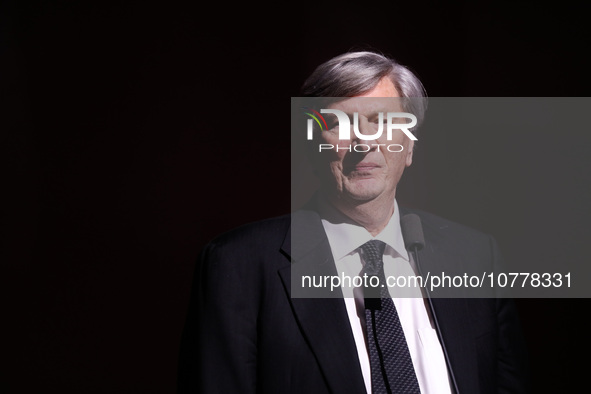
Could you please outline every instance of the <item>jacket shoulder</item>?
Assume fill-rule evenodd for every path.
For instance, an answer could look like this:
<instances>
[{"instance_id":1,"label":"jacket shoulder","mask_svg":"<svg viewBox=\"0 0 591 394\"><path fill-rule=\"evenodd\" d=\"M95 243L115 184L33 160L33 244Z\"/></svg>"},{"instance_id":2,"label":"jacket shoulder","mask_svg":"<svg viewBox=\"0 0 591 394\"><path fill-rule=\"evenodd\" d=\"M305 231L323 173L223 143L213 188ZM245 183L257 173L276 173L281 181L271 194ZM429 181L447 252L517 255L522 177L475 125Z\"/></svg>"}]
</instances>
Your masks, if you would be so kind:
<instances>
[{"instance_id":1,"label":"jacket shoulder","mask_svg":"<svg viewBox=\"0 0 591 394\"><path fill-rule=\"evenodd\" d=\"M231 270L239 275L250 276L256 271L262 268L278 268L289 264L290 260L283 251L283 245L289 237L290 215L285 215L243 225L223 233L212 240L201 250L199 261L201 267L219 268Z\"/></svg>"},{"instance_id":2,"label":"jacket shoulder","mask_svg":"<svg viewBox=\"0 0 591 394\"><path fill-rule=\"evenodd\" d=\"M431 242L443 247L452 249L456 251L470 249L490 249L492 244L497 244L491 235L481 231L425 211L401 207L401 215L410 214L416 214L420 217L427 246Z\"/></svg>"},{"instance_id":3,"label":"jacket shoulder","mask_svg":"<svg viewBox=\"0 0 591 394\"><path fill-rule=\"evenodd\" d=\"M287 235L291 221L290 214L271 218L242 225L219 235L210 242L211 245L220 246L227 245L232 247L236 247L242 245L258 246L282 243Z\"/></svg>"}]
</instances>

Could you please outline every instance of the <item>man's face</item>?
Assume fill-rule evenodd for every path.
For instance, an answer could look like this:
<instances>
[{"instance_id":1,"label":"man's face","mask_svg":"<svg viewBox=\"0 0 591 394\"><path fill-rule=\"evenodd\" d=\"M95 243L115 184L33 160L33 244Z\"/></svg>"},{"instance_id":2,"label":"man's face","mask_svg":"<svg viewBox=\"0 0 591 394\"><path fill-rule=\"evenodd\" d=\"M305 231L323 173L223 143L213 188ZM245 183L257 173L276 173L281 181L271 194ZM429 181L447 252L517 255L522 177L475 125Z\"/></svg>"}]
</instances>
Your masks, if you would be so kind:
<instances>
[{"instance_id":1,"label":"man's face","mask_svg":"<svg viewBox=\"0 0 591 394\"><path fill-rule=\"evenodd\" d=\"M316 167L325 192L329 193L329 198L344 199L353 204L363 203L378 198L394 200L396 187L405 168L411 164L413 143L401 130L393 130L392 140L387 140L386 116L387 112L403 112L398 100L384 98L401 97L389 78L383 78L373 90L361 96L348 99L333 104L328 108L340 110L348 114L353 123L353 112L359 113L359 131L363 134L374 135L378 127L378 113L382 111L384 123L382 136L376 140L368 140L357 138L351 126L351 140L339 140L338 123L333 127L329 124L329 130L321 133L321 143L331 144L340 147L339 151L334 150L324 150L317 155ZM365 143L372 148L367 152L349 152L347 147ZM403 145L402 152L391 152L385 147L393 144ZM386 144L377 148L374 144ZM392 151L401 149L393 147Z\"/></svg>"}]
</instances>

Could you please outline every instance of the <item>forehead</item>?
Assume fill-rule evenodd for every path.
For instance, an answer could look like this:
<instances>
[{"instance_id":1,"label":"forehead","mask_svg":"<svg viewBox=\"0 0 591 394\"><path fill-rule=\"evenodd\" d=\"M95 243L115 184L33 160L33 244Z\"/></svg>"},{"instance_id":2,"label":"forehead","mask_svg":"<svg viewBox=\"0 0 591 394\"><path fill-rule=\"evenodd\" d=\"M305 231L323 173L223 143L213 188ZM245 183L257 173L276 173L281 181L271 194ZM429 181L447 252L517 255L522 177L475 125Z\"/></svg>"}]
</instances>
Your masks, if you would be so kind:
<instances>
[{"instance_id":1,"label":"forehead","mask_svg":"<svg viewBox=\"0 0 591 394\"><path fill-rule=\"evenodd\" d=\"M361 95L336 102L330 105L329 108L334 109L338 109L348 113L356 112L360 113L401 111L400 100L400 95L393 83L389 78L385 77L371 90Z\"/></svg>"}]
</instances>

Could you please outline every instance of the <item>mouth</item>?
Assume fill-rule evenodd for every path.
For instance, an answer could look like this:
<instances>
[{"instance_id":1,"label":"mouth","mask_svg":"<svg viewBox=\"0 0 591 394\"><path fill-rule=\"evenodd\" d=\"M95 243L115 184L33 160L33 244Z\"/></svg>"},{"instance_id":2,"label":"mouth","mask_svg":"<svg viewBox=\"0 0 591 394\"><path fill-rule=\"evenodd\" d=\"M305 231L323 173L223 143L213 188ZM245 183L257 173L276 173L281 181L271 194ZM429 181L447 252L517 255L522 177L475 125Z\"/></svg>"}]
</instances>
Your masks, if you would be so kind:
<instances>
[{"instance_id":1,"label":"mouth","mask_svg":"<svg viewBox=\"0 0 591 394\"><path fill-rule=\"evenodd\" d=\"M380 168L380 166L374 163L367 163L361 162L354 165L345 167L345 172L350 173L355 173L360 174L369 173L375 170Z\"/></svg>"}]
</instances>

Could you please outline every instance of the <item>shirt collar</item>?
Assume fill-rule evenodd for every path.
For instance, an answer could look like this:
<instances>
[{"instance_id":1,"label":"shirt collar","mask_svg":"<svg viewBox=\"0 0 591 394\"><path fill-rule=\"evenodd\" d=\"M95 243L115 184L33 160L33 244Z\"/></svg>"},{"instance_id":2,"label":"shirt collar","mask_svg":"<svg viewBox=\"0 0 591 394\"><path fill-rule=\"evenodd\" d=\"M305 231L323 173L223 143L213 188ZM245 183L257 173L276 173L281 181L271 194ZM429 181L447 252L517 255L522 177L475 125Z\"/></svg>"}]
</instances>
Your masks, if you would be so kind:
<instances>
[{"instance_id":1,"label":"shirt collar","mask_svg":"<svg viewBox=\"0 0 591 394\"><path fill-rule=\"evenodd\" d=\"M363 244L373 239L382 241L391 248L386 248L385 253L390 253L401 257L408 261L408 254L404 245L400 224L400 217L399 208L395 199L394 202L394 212L386 226L378 235L374 237L362 226L354 222L329 203L321 199L319 202L319 209L323 226L327 235L335 260L339 260L348 255L355 252Z\"/></svg>"}]
</instances>

